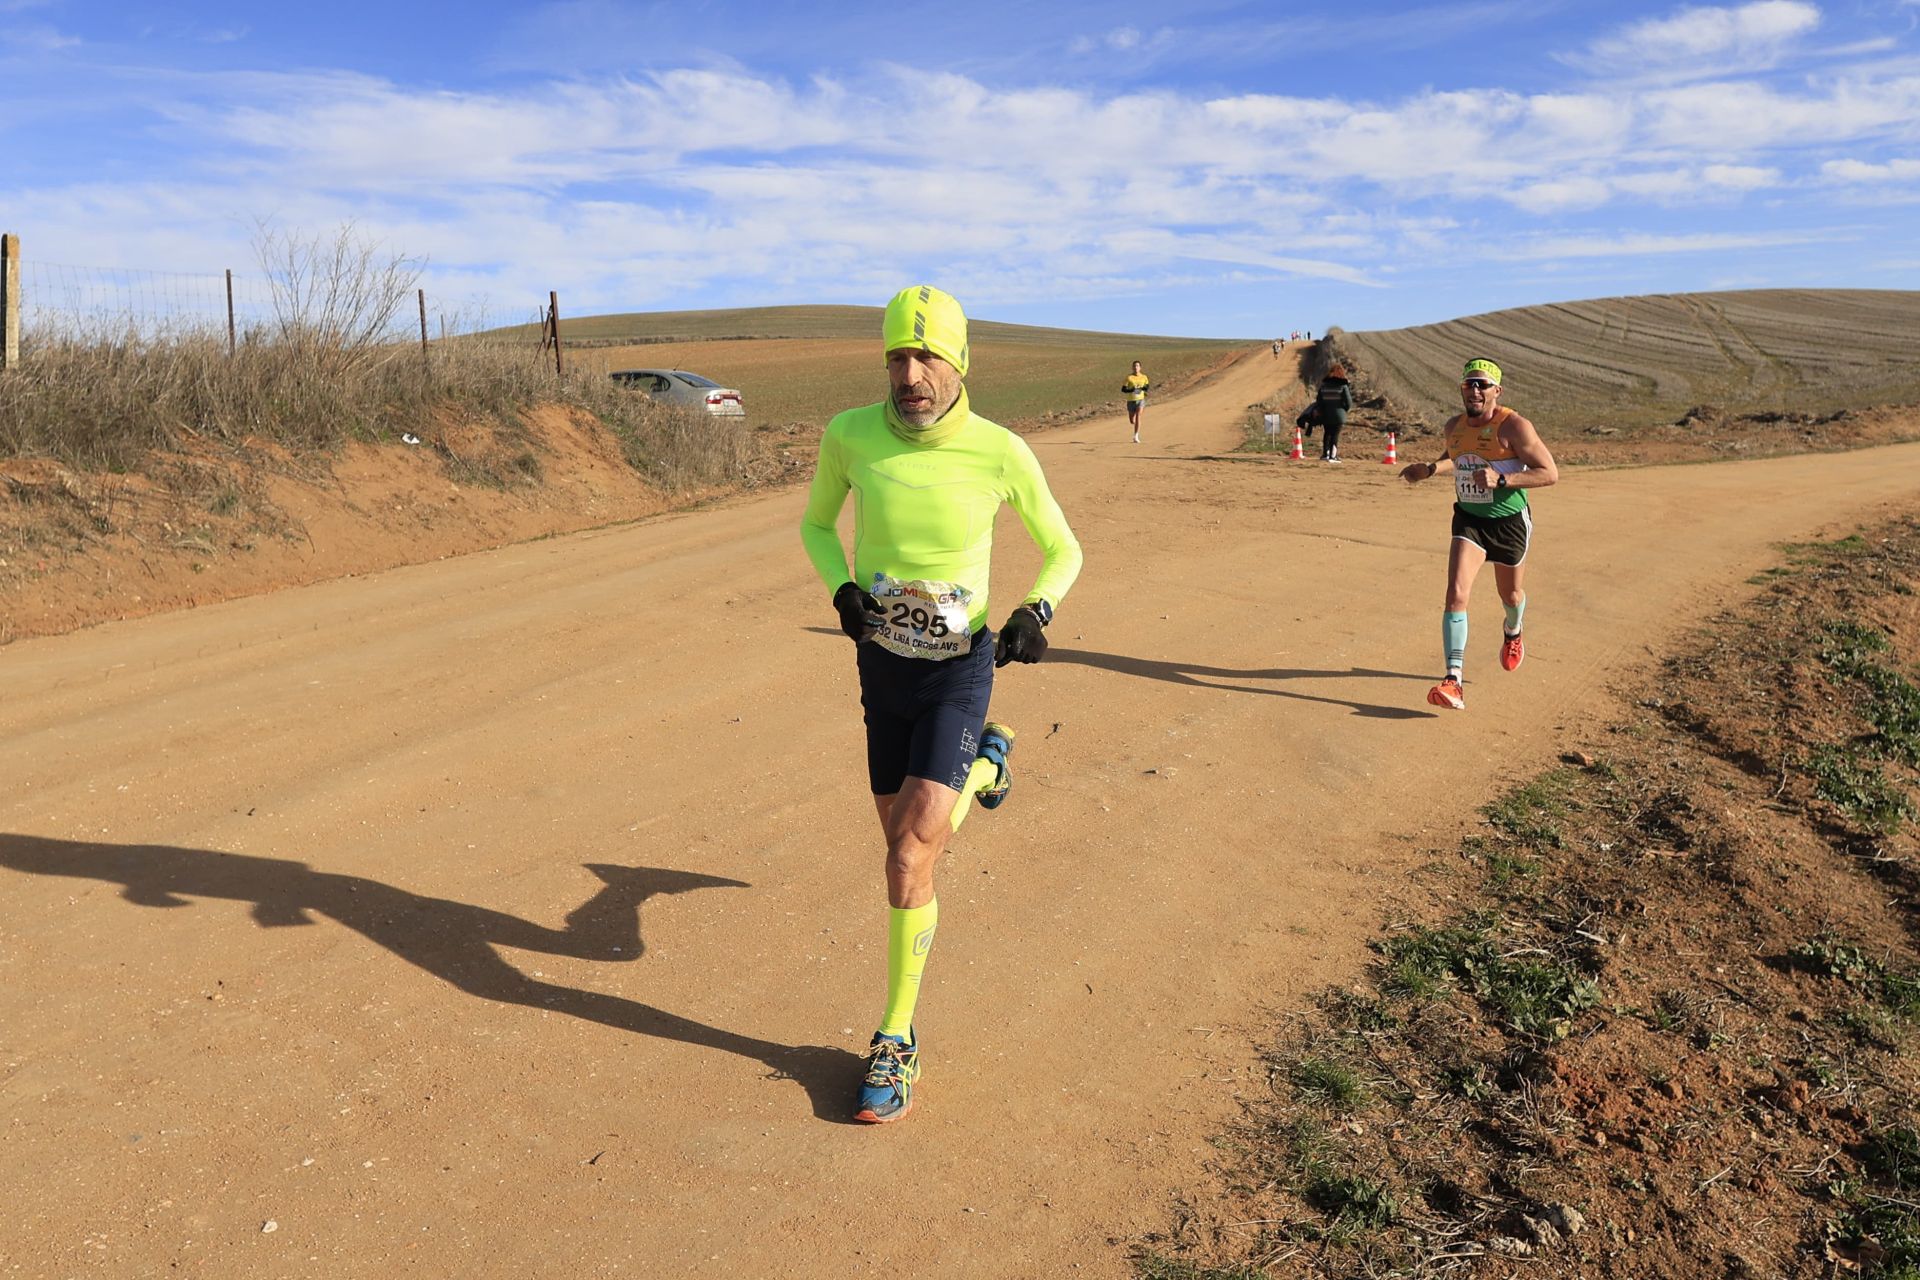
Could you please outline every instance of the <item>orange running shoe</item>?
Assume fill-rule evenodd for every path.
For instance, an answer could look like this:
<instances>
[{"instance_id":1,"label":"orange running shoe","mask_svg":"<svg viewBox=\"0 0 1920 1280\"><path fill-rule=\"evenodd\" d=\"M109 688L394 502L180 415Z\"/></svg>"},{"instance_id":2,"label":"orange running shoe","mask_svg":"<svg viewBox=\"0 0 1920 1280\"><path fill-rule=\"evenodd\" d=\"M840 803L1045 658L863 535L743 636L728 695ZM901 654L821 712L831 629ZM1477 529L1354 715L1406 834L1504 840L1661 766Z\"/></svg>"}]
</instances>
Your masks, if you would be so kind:
<instances>
[{"instance_id":1,"label":"orange running shoe","mask_svg":"<svg viewBox=\"0 0 1920 1280\"><path fill-rule=\"evenodd\" d=\"M1431 705L1457 710L1465 710L1464 693L1460 679L1453 675L1448 675L1438 684L1430 689L1426 699Z\"/></svg>"},{"instance_id":2,"label":"orange running shoe","mask_svg":"<svg viewBox=\"0 0 1920 1280\"><path fill-rule=\"evenodd\" d=\"M1522 663L1524 656L1524 648L1521 633L1504 636L1500 654L1500 662L1503 669L1510 672L1516 670Z\"/></svg>"}]
</instances>

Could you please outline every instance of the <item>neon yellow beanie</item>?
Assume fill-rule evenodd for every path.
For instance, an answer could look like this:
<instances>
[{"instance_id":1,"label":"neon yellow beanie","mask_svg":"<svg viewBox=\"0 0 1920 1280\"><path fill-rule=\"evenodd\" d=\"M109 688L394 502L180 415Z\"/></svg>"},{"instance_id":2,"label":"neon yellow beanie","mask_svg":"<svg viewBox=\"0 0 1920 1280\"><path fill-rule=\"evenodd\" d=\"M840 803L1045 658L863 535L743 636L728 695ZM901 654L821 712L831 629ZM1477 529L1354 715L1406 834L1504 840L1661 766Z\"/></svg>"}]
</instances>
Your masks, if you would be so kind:
<instances>
[{"instance_id":1,"label":"neon yellow beanie","mask_svg":"<svg viewBox=\"0 0 1920 1280\"><path fill-rule=\"evenodd\" d=\"M908 287L894 296L887 306L883 322L883 334L886 352L908 347L927 350L951 363L963 378L968 374L970 356L966 318L958 301L943 291L928 285Z\"/></svg>"},{"instance_id":2,"label":"neon yellow beanie","mask_svg":"<svg viewBox=\"0 0 1920 1280\"><path fill-rule=\"evenodd\" d=\"M1497 385L1502 385L1502 371L1495 362L1482 358L1468 360L1464 368L1463 380L1477 373L1481 374Z\"/></svg>"}]
</instances>

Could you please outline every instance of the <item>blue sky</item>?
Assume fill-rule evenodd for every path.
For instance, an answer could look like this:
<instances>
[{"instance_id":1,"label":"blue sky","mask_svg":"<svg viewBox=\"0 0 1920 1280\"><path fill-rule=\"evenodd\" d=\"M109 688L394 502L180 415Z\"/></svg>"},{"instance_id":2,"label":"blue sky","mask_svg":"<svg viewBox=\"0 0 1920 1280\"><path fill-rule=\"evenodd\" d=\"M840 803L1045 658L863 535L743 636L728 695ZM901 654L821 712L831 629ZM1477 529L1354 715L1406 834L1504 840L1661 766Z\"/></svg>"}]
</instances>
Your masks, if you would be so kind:
<instances>
[{"instance_id":1,"label":"blue sky","mask_svg":"<svg viewBox=\"0 0 1920 1280\"><path fill-rule=\"evenodd\" d=\"M1754 287L1920 287L1920 0L1766 0L1725 6L1535 3L1314 5L1225 2L909 6L670 3L215 5L155 6L54 0L0 0L0 228L21 234L29 262L246 274L261 219L298 235L354 223L363 235L421 260L435 307L527 315L555 288L567 314L808 302L879 303L905 282L933 280L987 318L1137 332L1258 337L1296 328L1401 326L1520 304L1625 293Z\"/></svg>"}]
</instances>

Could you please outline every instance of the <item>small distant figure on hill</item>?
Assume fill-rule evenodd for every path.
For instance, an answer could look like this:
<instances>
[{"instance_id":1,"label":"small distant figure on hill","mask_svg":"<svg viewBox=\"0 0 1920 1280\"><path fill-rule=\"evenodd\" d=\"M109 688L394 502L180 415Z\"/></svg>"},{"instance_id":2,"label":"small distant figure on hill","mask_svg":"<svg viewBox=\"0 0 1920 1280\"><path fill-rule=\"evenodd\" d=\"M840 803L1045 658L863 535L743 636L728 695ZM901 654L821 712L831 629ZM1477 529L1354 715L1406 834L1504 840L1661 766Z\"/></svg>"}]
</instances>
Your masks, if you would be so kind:
<instances>
[{"instance_id":1,"label":"small distant figure on hill","mask_svg":"<svg viewBox=\"0 0 1920 1280\"><path fill-rule=\"evenodd\" d=\"M1282 353L1283 341L1279 339L1275 339L1272 343L1272 353L1275 358L1279 358Z\"/></svg>"},{"instance_id":2,"label":"small distant figure on hill","mask_svg":"<svg viewBox=\"0 0 1920 1280\"><path fill-rule=\"evenodd\" d=\"M1338 451L1339 438L1348 414L1354 406L1348 373L1341 364L1336 363L1329 368L1317 391L1315 400L1306 410L1324 428L1322 462L1341 463Z\"/></svg>"},{"instance_id":3,"label":"small distant figure on hill","mask_svg":"<svg viewBox=\"0 0 1920 1280\"><path fill-rule=\"evenodd\" d=\"M1445 450L1435 462L1409 464L1400 477L1411 484L1451 471L1455 489L1443 624L1444 678L1427 693L1430 705L1464 711L1462 674L1468 633L1468 599L1481 564L1491 560L1505 611L1500 661L1503 670L1516 671L1524 657L1522 629L1526 600L1523 585L1524 562L1530 545L1533 521L1525 490L1556 484L1557 465L1529 420L1499 403L1503 374L1497 362L1479 357L1465 362L1460 389L1464 412L1449 419L1444 428Z\"/></svg>"},{"instance_id":4,"label":"small distant figure on hill","mask_svg":"<svg viewBox=\"0 0 1920 1280\"><path fill-rule=\"evenodd\" d=\"M1129 421L1133 431L1133 443L1140 443L1140 428L1147 393L1150 386L1150 380L1142 371L1141 362L1137 360L1132 363L1132 372L1124 379L1122 389L1126 402Z\"/></svg>"},{"instance_id":5,"label":"small distant figure on hill","mask_svg":"<svg viewBox=\"0 0 1920 1280\"><path fill-rule=\"evenodd\" d=\"M1311 330L1306 330L1304 340L1311 342L1312 340L1312 335Z\"/></svg>"}]
</instances>

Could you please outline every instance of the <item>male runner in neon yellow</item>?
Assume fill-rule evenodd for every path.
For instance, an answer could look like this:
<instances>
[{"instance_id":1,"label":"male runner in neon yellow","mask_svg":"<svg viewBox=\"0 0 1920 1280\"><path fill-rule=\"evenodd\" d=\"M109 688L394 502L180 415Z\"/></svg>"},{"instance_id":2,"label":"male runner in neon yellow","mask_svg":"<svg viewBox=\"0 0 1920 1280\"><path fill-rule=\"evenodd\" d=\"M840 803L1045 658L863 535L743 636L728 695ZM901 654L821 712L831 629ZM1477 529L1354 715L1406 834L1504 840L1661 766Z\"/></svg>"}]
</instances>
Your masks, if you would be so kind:
<instances>
[{"instance_id":1,"label":"male runner in neon yellow","mask_svg":"<svg viewBox=\"0 0 1920 1280\"><path fill-rule=\"evenodd\" d=\"M992 808L1005 796L1012 732L985 719L995 668L1010 661L1036 662L1046 653L1045 625L1080 571L1081 551L1026 442L971 410L963 381L970 366L966 318L956 300L931 286L916 286L893 297L882 322L890 392L886 401L838 414L827 427L800 532L807 554L832 594L842 630L855 642L866 727L869 780L886 843L886 880L890 905L887 1006L873 1043L854 1118L877 1124L899 1119L909 1111L920 1062L912 1016L937 921L933 868L974 796ZM1003 502L1012 505L1045 557L1038 580L996 635L986 627L993 520ZM849 492L856 501L852 576L835 526Z\"/></svg>"},{"instance_id":2,"label":"male runner in neon yellow","mask_svg":"<svg viewBox=\"0 0 1920 1280\"><path fill-rule=\"evenodd\" d=\"M1505 614L1501 666L1515 671L1523 659L1522 625L1526 601L1523 586L1524 562L1530 543L1533 520L1524 489L1549 487L1557 482L1557 465L1529 420L1500 404L1502 370L1490 359L1472 359L1465 364L1461 389L1464 412L1446 422L1444 455L1432 463L1411 463L1399 473L1410 485L1444 472L1453 472L1456 490L1443 626L1446 675L1427 695L1431 705L1464 710L1462 675L1468 630L1467 599L1482 563L1492 560Z\"/></svg>"},{"instance_id":3,"label":"male runner in neon yellow","mask_svg":"<svg viewBox=\"0 0 1920 1280\"><path fill-rule=\"evenodd\" d=\"M1134 443L1140 443L1140 428L1147 393L1150 387L1150 381L1142 371L1141 362L1136 360L1132 364L1132 372L1123 381L1122 390L1124 394Z\"/></svg>"}]
</instances>

